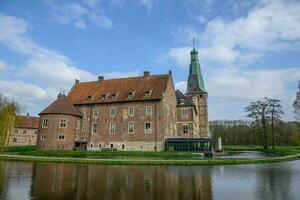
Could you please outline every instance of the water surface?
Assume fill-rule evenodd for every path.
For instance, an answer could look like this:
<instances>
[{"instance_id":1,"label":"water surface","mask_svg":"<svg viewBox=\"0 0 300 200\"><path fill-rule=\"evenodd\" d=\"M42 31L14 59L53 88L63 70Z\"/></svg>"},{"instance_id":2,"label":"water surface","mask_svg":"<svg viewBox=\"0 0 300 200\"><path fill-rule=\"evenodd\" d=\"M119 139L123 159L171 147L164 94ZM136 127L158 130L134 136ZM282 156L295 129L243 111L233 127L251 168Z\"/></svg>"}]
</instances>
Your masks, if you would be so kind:
<instances>
[{"instance_id":1,"label":"water surface","mask_svg":"<svg viewBox=\"0 0 300 200\"><path fill-rule=\"evenodd\" d=\"M266 200L271 199L300 200L300 160L295 161L269 164L249 165L215 166L123 166L97 165L73 164L43 163L15 162L0 161L0 199L57 199L70 199L74 200L91 199L175 199L232 200L239 199L247 200L253 199Z\"/></svg>"}]
</instances>

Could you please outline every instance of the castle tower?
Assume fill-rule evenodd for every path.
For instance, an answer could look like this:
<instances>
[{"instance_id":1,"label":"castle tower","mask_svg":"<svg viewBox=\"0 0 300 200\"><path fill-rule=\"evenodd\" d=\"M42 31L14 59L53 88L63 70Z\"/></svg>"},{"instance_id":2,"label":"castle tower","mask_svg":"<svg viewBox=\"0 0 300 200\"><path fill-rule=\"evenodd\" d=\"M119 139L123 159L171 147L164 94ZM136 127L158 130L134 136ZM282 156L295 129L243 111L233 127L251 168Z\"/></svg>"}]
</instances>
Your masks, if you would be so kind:
<instances>
[{"instance_id":1,"label":"castle tower","mask_svg":"<svg viewBox=\"0 0 300 200\"><path fill-rule=\"evenodd\" d=\"M202 74L201 75L201 70L198 57L198 52L194 47L191 53L191 62L189 68L189 72L187 88L186 94L187 96L192 98L193 101L197 108L197 114L198 120L196 120L198 124L197 127L200 128L196 130L196 135L200 137L209 137L208 126L208 107L207 102L208 94L205 88L205 86Z\"/></svg>"}]
</instances>

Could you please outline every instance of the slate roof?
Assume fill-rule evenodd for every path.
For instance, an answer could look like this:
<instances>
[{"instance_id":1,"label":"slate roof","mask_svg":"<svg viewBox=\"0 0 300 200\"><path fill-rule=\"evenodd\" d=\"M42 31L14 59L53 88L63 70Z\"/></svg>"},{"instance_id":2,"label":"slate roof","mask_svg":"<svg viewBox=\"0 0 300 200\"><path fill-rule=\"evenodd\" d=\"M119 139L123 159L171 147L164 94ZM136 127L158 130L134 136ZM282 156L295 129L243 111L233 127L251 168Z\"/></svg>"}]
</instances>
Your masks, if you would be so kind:
<instances>
[{"instance_id":1,"label":"slate roof","mask_svg":"<svg viewBox=\"0 0 300 200\"><path fill-rule=\"evenodd\" d=\"M176 90L177 106L177 107L184 106L195 106L195 105L193 101L190 97L185 96L180 90Z\"/></svg>"},{"instance_id":2,"label":"slate roof","mask_svg":"<svg viewBox=\"0 0 300 200\"><path fill-rule=\"evenodd\" d=\"M186 97L181 91L177 89L175 93L176 93L176 98L178 99L182 98L186 98Z\"/></svg>"},{"instance_id":3,"label":"slate roof","mask_svg":"<svg viewBox=\"0 0 300 200\"><path fill-rule=\"evenodd\" d=\"M39 117L27 116L17 116L15 126L15 128L21 128L34 129L38 129L39 127Z\"/></svg>"},{"instance_id":4,"label":"slate roof","mask_svg":"<svg viewBox=\"0 0 300 200\"><path fill-rule=\"evenodd\" d=\"M155 100L162 99L162 95L166 90L169 81L172 75L168 74L164 74L162 75L156 75L124 78L104 80L100 80L91 82L84 82L76 83L73 87L69 93L67 97L70 102L75 105L95 103L123 102L130 101ZM128 98L128 93L132 93L132 98ZM148 93L148 95L145 94ZM115 96L115 98L112 97Z\"/></svg>"},{"instance_id":5,"label":"slate roof","mask_svg":"<svg viewBox=\"0 0 300 200\"><path fill-rule=\"evenodd\" d=\"M50 114L56 114L71 115L81 117L81 113L75 107L68 99L64 94L59 94L57 99L40 113L39 115Z\"/></svg>"}]
</instances>

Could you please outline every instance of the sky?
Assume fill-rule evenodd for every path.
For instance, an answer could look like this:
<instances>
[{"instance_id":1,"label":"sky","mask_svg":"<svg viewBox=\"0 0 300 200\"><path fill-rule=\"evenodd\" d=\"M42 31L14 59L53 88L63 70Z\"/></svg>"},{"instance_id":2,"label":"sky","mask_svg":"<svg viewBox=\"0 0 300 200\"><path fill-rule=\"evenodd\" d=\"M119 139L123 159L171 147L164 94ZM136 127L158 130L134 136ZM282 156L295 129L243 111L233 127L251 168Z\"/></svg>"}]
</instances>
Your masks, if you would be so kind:
<instances>
[{"instance_id":1,"label":"sky","mask_svg":"<svg viewBox=\"0 0 300 200\"><path fill-rule=\"evenodd\" d=\"M22 105L22 112L36 115L54 100L61 90L68 92L76 79L83 81L95 81L100 74L106 79L142 75L144 70L148 70L153 74L165 74L172 70L175 87L185 93L188 74L192 41L195 37L202 72L209 97L209 119L245 119L245 107L252 101L263 100L264 97L278 98L282 100L282 105L285 113L284 120L294 120L292 104L295 99L300 75L300 0L259 0L255 1L221 0L82 0L73 1L56 0L0 0L0 93Z\"/></svg>"}]
</instances>

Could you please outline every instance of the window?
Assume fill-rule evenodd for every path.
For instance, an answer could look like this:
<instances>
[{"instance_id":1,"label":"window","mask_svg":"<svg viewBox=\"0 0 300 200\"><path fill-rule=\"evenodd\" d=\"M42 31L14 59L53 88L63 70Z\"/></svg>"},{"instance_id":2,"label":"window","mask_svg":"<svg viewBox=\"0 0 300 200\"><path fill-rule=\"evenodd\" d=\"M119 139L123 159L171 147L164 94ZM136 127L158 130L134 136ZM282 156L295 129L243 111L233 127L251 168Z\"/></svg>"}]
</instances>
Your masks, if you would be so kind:
<instances>
[{"instance_id":1,"label":"window","mask_svg":"<svg viewBox=\"0 0 300 200\"><path fill-rule=\"evenodd\" d=\"M93 148L93 143L90 143L90 148Z\"/></svg>"},{"instance_id":2,"label":"window","mask_svg":"<svg viewBox=\"0 0 300 200\"><path fill-rule=\"evenodd\" d=\"M112 149L113 148L113 144L110 144L110 148Z\"/></svg>"},{"instance_id":3,"label":"window","mask_svg":"<svg viewBox=\"0 0 300 200\"><path fill-rule=\"evenodd\" d=\"M13 138L13 143L16 143L17 142L17 138Z\"/></svg>"},{"instance_id":4,"label":"window","mask_svg":"<svg viewBox=\"0 0 300 200\"><path fill-rule=\"evenodd\" d=\"M58 136L58 140L65 140L65 135L63 134L59 134Z\"/></svg>"},{"instance_id":5,"label":"window","mask_svg":"<svg viewBox=\"0 0 300 200\"><path fill-rule=\"evenodd\" d=\"M111 107L110 110L110 115L111 117L115 117L116 113L116 108L115 107Z\"/></svg>"},{"instance_id":6,"label":"window","mask_svg":"<svg viewBox=\"0 0 300 200\"><path fill-rule=\"evenodd\" d=\"M93 123L92 126L92 133L95 134L98 132L98 123Z\"/></svg>"},{"instance_id":7,"label":"window","mask_svg":"<svg viewBox=\"0 0 300 200\"><path fill-rule=\"evenodd\" d=\"M26 134L27 132L27 130L23 130L23 134Z\"/></svg>"},{"instance_id":8,"label":"window","mask_svg":"<svg viewBox=\"0 0 300 200\"><path fill-rule=\"evenodd\" d=\"M18 129L14 129L14 133L18 133Z\"/></svg>"},{"instance_id":9,"label":"window","mask_svg":"<svg viewBox=\"0 0 300 200\"><path fill-rule=\"evenodd\" d=\"M152 114L152 106L146 106L146 114L147 116L151 116Z\"/></svg>"},{"instance_id":10,"label":"window","mask_svg":"<svg viewBox=\"0 0 300 200\"><path fill-rule=\"evenodd\" d=\"M101 143L99 143L98 146L99 149L101 149Z\"/></svg>"},{"instance_id":11,"label":"window","mask_svg":"<svg viewBox=\"0 0 300 200\"><path fill-rule=\"evenodd\" d=\"M151 133L151 123L150 122L146 122L145 125L145 133Z\"/></svg>"},{"instance_id":12,"label":"window","mask_svg":"<svg viewBox=\"0 0 300 200\"><path fill-rule=\"evenodd\" d=\"M84 141L85 139L84 135L83 137L82 135L81 140Z\"/></svg>"},{"instance_id":13,"label":"window","mask_svg":"<svg viewBox=\"0 0 300 200\"><path fill-rule=\"evenodd\" d=\"M186 109L182 109L182 118L186 118L184 119L188 118L188 110Z\"/></svg>"},{"instance_id":14,"label":"window","mask_svg":"<svg viewBox=\"0 0 300 200\"><path fill-rule=\"evenodd\" d=\"M115 128L116 130L115 122L110 122L110 134L115 134Z\"/></svg>"},{"instance_id":15,"label":"window","mask_svg":"<svg viewBox=\"0 0 300 200\"><path fill-rule=\"evenodd\" d=\"M129 107L128 110L128 115L130 116L134 116L134 108L133 107Z\"/></svg>"},{"instance_id":16,"label":"window","mask_svg":"<svg viewBox=\"0 0 300 200\"><path fill-rule=\"evenodd\" d=\"M133 132L134 134L134 123L132 122L128 122L128 133L132 134Z\"/></svg>"},{"instance_id":17,"label":"window","mask_svg":"<svg viewBox=\"0 0 300 200\"><path fill-rule=\"evenodd\" d=\"M66 128L67 126L67 120L65 119L60 119L59 127L62 128Z\"/></svg>"},{"instance_id":18,"label":"window","mask_svg":"<svg viewBox=\"0 0 300 200\"><path fill-rule=\"evenodd\" d=\"M180 105L183 105L185 100L184 99L180 99L179 101Z\"/></svg>"},{"instance_id":19,"label":"window","mask_svg":"<svg viewBox=\"0 0 300 200\"><path fill-rule=\"evenodd\" d=\"M187 124L183 124L182 127L182 133L184 134L188 134L189 130L189 125Z\"/></svg>"},{"instance_id":20,"label":"window","mask_svg":"<svg viewBox=\"0 0 300 200\"><path fill-rule=\"evenodd\" d=\"M46 134L41 134L41 140L46 140L47 137Z\"/></svg>"},{"instance_id":21,"label":"window","mask_svg":"<svg viewBox=\"0 0 300 200\"><path fill-rule=\"evenodd\" d=\"M88 103L91 103L92 101L92 96L90 95L87 97Z\"/></svg>"},{"instance_id":22,"label":"window","mask_svg":"<svg viewBox=\"0 0 300 200\"><path fill-rule=\"evenodd\" d=\"M128 100L129 99L132 99L133 97L133 93L131 92L130 91L127 95Z\"/></svg>"},{"instance_id":23,"label":"window","mask_svg":"<svg viewBox=\"0 0 300 200\"><path fill-rule=\"evenodd\" d=\"M105 101L106 99L106 95L102 95L101 98L102 101Z\"/></svg>"},{"instance_id":24,"label":"window","mask_svg":"<svg viewBox=\"0 0 300 200\"><path fill-rule=\"evenodd\" d=\"M122 150L126 149L125 148L125 144L122 144Z\"/></svg>"},{"instance_id":25,"label":"window","mask_svg":"<svg viewBox=\"0 0 300 200\"><path fill-rule=\"evenodd\" d=\"M144 94L145 97L150 97L150 91L146 91Z\"/></svg>"},{"instance_id":26,"label":"window","mask_svg":"<svg viewBox=\"0 0 300 200\"><path fill-rule=\"evenodd\" d=\"M93 109L93 116L94 118L98 118L98 109Z\"/></svg>"},{"instance_id":27,"label":"window","mask_svg":"<svg viewBox=\"0 0 300 200\"><path fill-rule=\"evenodd\" d=\"M35 134L38 134L38 130L35 130Z\"/></svg>"},{"instance_id":28,"label":"window","mask_svg":"<svg viewBox=\"0 0 300 200\"><path fill-rule=\"evenodd\" d=\"M116 94L112 94L112 100L115 101L116 99Z\"/></svg>"},{"instance_id":29,"label":"window","mask_svg":"<svg viewBox=\"0 0 300 200\"><path fill-rule=\"evenodd\" d=\"M82 127L82 131L85 131L85 127Z\"/></svg>"},{"instance_id":30,"label":"window","mask_svg":"<svg viewBox=\"0 0 300 200\"><path fill-rule=\"evenodd\" d=\"M76 121L76 129L80 129L80 120L78 118Z\"/></svg>"},{"instance_id":31,"label":"window","mask_svg":"<svg viewBox=\"0 0 300 200\"><path fill-rule=\"evenodd\" d=\"M48 126L48 119L44 118L42 122L42 128L47 128Z\"/></svg>"}]
</instances>

